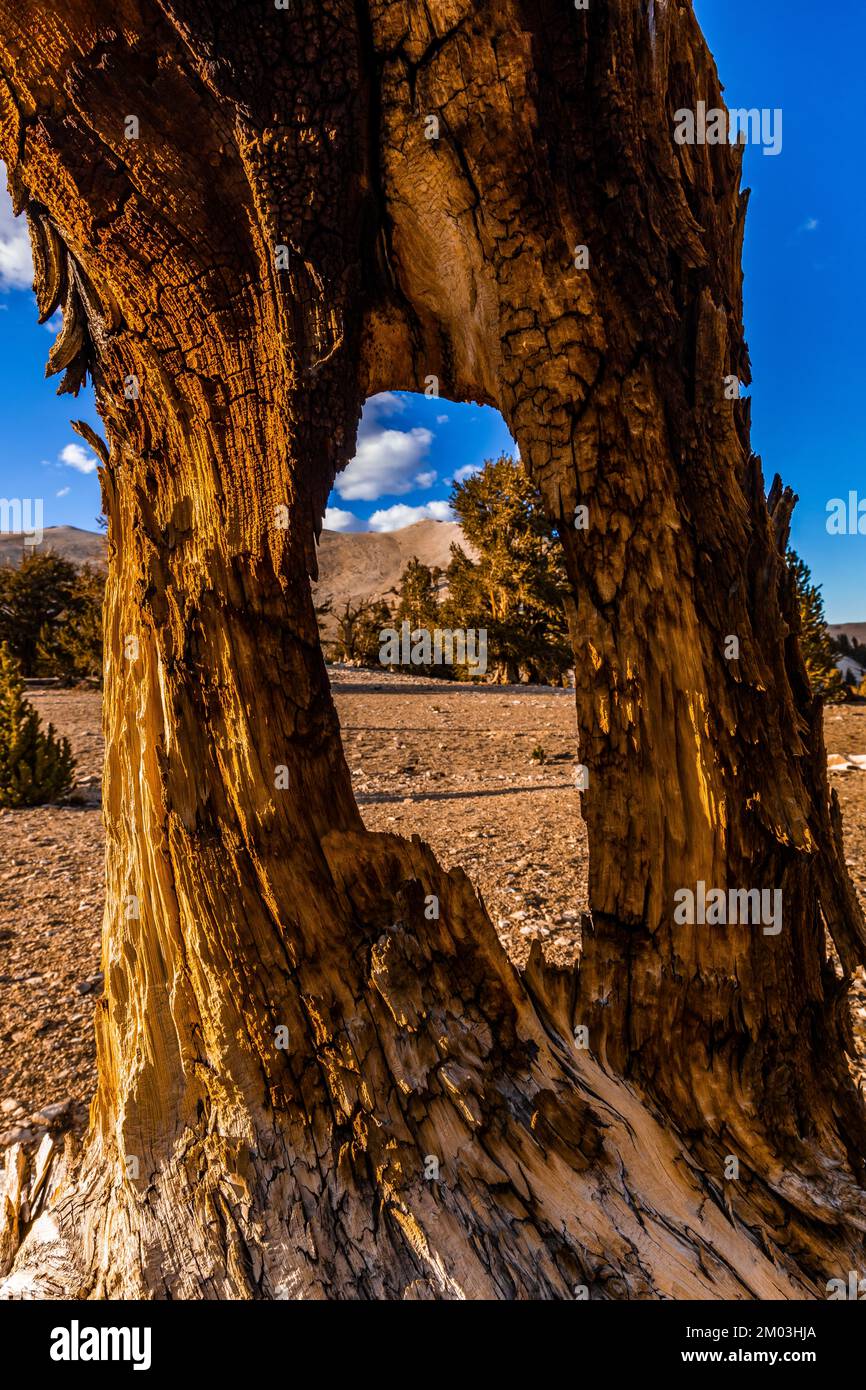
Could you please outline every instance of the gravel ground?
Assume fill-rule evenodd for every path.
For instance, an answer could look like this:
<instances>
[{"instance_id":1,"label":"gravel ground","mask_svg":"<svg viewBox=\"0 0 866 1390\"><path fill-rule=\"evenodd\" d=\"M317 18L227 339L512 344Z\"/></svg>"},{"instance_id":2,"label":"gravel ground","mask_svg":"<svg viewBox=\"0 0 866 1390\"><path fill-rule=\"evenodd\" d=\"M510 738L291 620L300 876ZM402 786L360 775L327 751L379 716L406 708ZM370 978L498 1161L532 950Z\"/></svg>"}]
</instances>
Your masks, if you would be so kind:
<instances>
[{"instance_id":1,"label":"gravel ground","mask_svg":"<svg viewBox=\"0 0 866 1390\"><path fill-rule=\"evenodd\" d=\"M510 956L522 965L534 937L541 939L548 957L565 964L578 957L580 912L586 909L587 846L575 782L576 723L572 692L547 688L467 687L415 677L333 668L332 681L358 801L369 829L422 835L446 867L461 864L477 886ZM0 1150L16 1139L38 1139L47 1127L82 1126L95 1083L93 1012L103 984L99 970L103 841L100 788L102 757L100 697L94 692L34 692L29 695L42 717L71 739L77 764L73 804L0 813ZM849 870L866 907L866 770L831 772L842 803ZM866 755L866 705L830 710L826 717L827 754ZM866 1084L866 990L861 972L852 1000L861 1056L853 1068Z\"/></svg>"}]
</instances>

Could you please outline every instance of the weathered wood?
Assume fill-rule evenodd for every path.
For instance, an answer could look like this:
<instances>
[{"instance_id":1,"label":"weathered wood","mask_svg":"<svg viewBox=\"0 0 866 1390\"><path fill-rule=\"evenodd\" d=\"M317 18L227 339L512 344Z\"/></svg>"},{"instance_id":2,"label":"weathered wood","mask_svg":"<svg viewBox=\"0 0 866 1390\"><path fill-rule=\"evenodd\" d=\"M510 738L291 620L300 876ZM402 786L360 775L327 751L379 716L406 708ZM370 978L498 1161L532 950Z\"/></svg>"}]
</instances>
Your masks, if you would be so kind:
<instances>
[{"instance_id":1,"label":"weathered wood","mask_svg":"<svg viewBox=\"0 0 866 1390\"><path fill-rule=\"evenodd\" d=\"M865 1113L847 1074L846 984L826 962L825 923L848 973L864 956L864 925L847 877L825 775L819 718L797 649L795 606L781 557L792 499L775 488L768 511L744 405L723 398L725 376L749 377L742 327L740 151L673 144L673 111L703 98L721 104L715 70L689 7L610 0L579 13L561 0L472 5L297 0L290 10L162 0L0 0L1 146L15 199L32 217L40 312L65 302L64 333L50 360L71 390L91 371L111 452L101 472L111 558L106 608L107 874L98 1088L88 1138L20 1250L6 1293L241 1297L810 1297L863 1258ZM365 832L353 798L309 595L316 534L335 472L352 456L361 402L375 390L423 387L434 375L444 396L498 405L564 534L572 583L592 911L578 978L547 970L536 955L521 980L462 874L445 874L422 844ZM784 931L676 926L673 895L696 884L784 890ZM589 529L570 526L578 505L589 507Z\"/></svg>"}]
</instances>

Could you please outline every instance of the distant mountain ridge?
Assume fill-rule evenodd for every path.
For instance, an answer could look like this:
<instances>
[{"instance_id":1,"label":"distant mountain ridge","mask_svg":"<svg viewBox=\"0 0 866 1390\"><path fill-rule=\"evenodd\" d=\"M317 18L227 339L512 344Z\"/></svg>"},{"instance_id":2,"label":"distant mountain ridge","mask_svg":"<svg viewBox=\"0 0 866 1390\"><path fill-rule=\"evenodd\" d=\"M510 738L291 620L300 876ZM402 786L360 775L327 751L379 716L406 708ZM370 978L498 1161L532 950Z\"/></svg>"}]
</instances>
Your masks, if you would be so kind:
<instances>
[{"instance_id":1,"label":"distant mountain ridge","mask_svg":"<svg viewBox=\"0 0 866 1390\"><path fill-rule=\"evenodd\" d=\"M452 544L459 544L474 558L475 552L465 539L459 523L424 520L391 532L345 532L323 531L318 548L319 576L315 589L317 604L329 599L335 612L348 601L355 603L360 599L393 598L405 567L413 557L432 568L446 569L450 561Z\"/></svg>"},{"instance_id":2,"label":"distant mountain ridge","mask_svg":"<svg viewBox=\"0 0 866 1390\"><path fill-rule=\"evenodd\" d=\"M446 568L450 560L451 544L459 544L473 555L458 523L424 520L392 532L340 532L323 530L318 549L319 579L314 588L317 604L329 600L335 613L350 602L394 596L405 566L413 556L430 567ZM104 567L107 563L105 534L71 526L45 527L42 542L35 549L40 552L52 551L77 565L88 564ZM19 564L24 553L24 534L0 535L0 564Z\"/></svg>"},{"instance_id":3,"label":"distant mountain ridge","mask_svg":"<svg viewBox=\"0 0 866 1390\"><path fill-rule=\"evenodd\" d=\"M44 527L42 542L34 547L25 544L25 533L0 534L0 564L19 564L25 553L32 549L39 553L51 551L77 565L88 564L105 568L107 562L105 534L98 532L93 532L73 526Z\"/></svg>"},{"instance_id":4,"label":"distant mountain ridge","mask_svg":"<svg viewBox=\"0 0 866 1390\"><path fill-rule=\"evenodd\" d=\"M852 623L828 624L827 629L832 637L838 637L843 634L847 635L853 643L860 645L866 643L866 622L854 622Z\"/></svg>"},{"instance_id":5,"label":"distant mountain ridge","mask_svg":"<svg viewBox=\"0 0 866 1390\"><path fill-rule=\"evenodd\" d=\"M444 570L449 562L452 543L461 545L473 559L476 553L467 542L458 523L424 520L392 532L339 532L328 530L322 532L318 549L319 579L314 588L317 603L330 601L333 611L338 612L349 602L385 597L392 599L406 564L414 556L426 565ZM106 565L106 539L104 534L70 526L46 527L39 551L51 550L76 564ZM19 534L0 534L0 564L19 564L23 554L24 536ZM828 625L827 631L835 638L844 632L856 644L866 643L866 621Z\"/></svg>"}]
</instances>

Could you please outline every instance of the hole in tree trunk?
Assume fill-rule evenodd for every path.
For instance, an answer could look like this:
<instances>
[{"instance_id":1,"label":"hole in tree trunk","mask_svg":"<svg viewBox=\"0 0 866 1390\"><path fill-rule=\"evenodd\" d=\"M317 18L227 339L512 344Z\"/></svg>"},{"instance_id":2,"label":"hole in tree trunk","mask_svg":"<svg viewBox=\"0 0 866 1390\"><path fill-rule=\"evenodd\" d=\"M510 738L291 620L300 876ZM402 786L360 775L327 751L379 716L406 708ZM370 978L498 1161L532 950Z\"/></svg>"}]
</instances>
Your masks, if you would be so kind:
<instances>
[{"instance_id":1,"label":"hole in tree trunk","mask_svg":"<svg viewBox=\"0 0 866 1390\"><path fill-rule=\"evenodd\" d=\"M368 830L422 837L446 869L461 865L482 897L504 948L517 964L524 965L533 939L539 939L548 960L571 965L579 954L580 914L587 909L588 849L574 772L576 761L573 692L535 686L480 686L335 664L328 668L357 802ZM548 760L541 765L530 757L537 744L543 744Z\"/></svg>"},{"instance_id":2,"label":"hole in tree trunk","mask_svg":"<svg viewBox=\"0 0 866 1390\"><path fill-rule=\"evenodd\" d=\"M355 795L366 826L372 831L422 836L445 868L463 867L483 899L501 941L516 964L524 965L533 940L539 940L549 961L571 966L579 954L581 914L587 909L588 848L580 807L578 743L570 654L562 656L567 631L563 605L550 617L542 609L553 564L542 552L560 550L555 530L534 546L530 532L542 525L542 502L521 466L516 447L498 411L410 393L384 392L366 402L355 457L336 482L320 544L316 607ZM463 638L468 665L447 664L449 655L458 659ZM518 577L522 557L529 561L527 578ZM492 595L484 576L496 577L498 589Z\"/></svg>"}]
</instances>

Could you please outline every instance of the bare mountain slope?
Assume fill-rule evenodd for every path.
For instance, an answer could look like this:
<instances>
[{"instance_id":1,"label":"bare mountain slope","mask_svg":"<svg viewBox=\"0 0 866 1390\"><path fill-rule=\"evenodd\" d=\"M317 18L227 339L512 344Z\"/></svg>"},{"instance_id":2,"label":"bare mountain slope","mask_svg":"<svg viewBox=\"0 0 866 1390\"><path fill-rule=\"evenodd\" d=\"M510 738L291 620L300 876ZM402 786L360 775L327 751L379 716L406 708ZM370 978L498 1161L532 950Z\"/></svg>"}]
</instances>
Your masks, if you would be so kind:
<instances>
[{"instance_id":1,"label":"bare mountain slope","mask_svg":"<svg viewBox=\"0 0 866 1390\"><path fill-rule=\"evenodd\" d=\"M451 544L460 544L472 554L457 523L424 520L401 529L385 533L362 532L342 533L326 530L322 532L319 547L319 579L316 589L317 603L329 598L335 611L349 601L356 602L362 598L393 597L406 564L414 557L430 567L446 568L450 560Z\"/></svg>"},{"instance_id":2,"label":"bare mountain slope","mask_svg":"<svg viewBox=\"0 0 866 1390\"><path fill-rule=\"evenodd\" d=\"M828 631L832 637L837 637L843 634L847 635L852 642L860 644L866 642L866 622L854 622L828 625Z\"/></svg>"},{"instance_id":3,"label":"bare mountain slope","mask_svg":"<svg viewBox=\"0 0 866 1390\"><path fill-rule=\"evenodd\" d=\"M33 549L39 552L50 551L78 565L86 563L102 566L106 565L106 542L104 534L72 526L45 527L41 543ZM19 564L23 556L25 536L21 533L0 534L0 564Z\"/></svg>"},{"instance_id":4,"label":"bare mountain slope","mask_svg":"<svg viewBox=\"0 0 866 1390\"><path fill-rule=\"evenodd\" d=\"M414 556L429 566L444 569L449 564L451 544L459 543L472 554L457 523L424 520L399 530L385 533L362 532L348 533L323 530L319 545L319 579L315 589L318 602L329 601L337 612L349 601L356 603L363 599L394 595L401 575L408 561ZM38 550L51 551L78 564L105 564L106 541L103 534L69 526L46 527ZM24 536L17 534L0 535L0 564L18 564L22 558Z\"/></svg>"}]
</instances>

